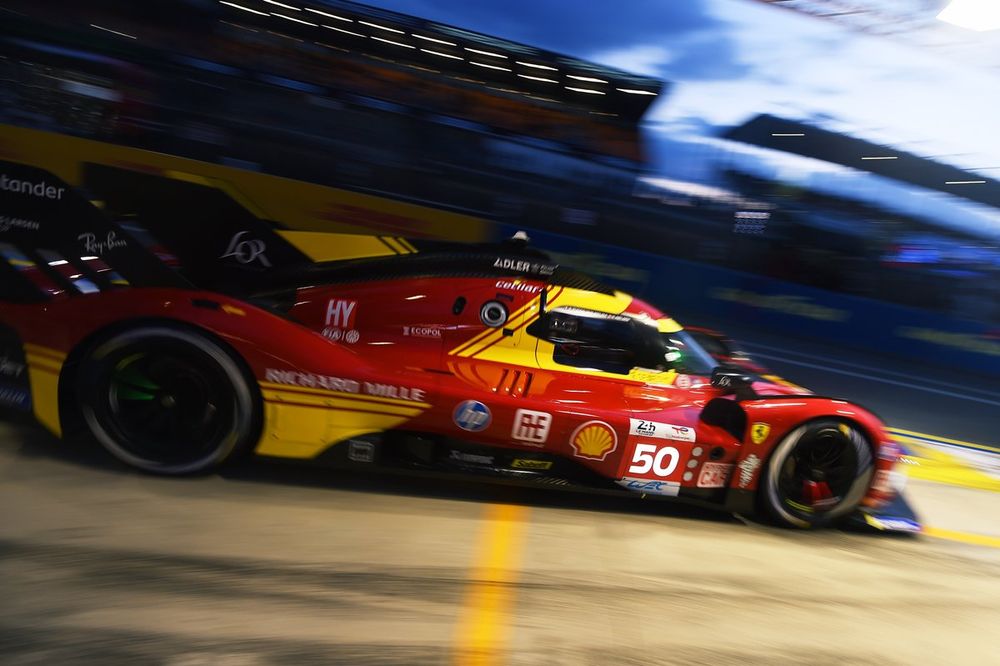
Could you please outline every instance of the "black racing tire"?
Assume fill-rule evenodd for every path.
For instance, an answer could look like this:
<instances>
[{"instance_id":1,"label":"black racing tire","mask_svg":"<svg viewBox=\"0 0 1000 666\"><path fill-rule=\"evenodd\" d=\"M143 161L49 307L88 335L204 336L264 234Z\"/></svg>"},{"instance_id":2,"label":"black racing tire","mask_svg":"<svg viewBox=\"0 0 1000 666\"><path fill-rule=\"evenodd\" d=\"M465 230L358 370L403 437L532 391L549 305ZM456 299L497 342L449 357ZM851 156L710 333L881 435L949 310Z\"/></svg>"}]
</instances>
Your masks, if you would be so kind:
<instances>
[{"instance_id":1,"label":"black racing tire","mask_svg":"<svg viewBox=\"0 0 1000 666\"><path fill-rule=\"evenodd\" d=\"M80 412L93 437L116 458L144 472L163 475L188 475L208 472L250 450L260 433L261 400L252 376L232 351L208 335L185 327L164 324L143 326L119 332L97 343L84 357L79 368L77 387Z\"/></svg>"},{"instance_id":2,"label":"black racing tire","mask_svg":"<svg viewBox=\"0 0 1000 666\"><path fill-rule=\"evenodd\" d=\"M764 512L779 525L792 528L807 529L829 526L853 512L859 505L870 485L874 470L873 447L856 425L836 419L822 419L801 424L788 433L776 446L765 465L758 494L758 498Z\"/></svg>"}]
</instances>

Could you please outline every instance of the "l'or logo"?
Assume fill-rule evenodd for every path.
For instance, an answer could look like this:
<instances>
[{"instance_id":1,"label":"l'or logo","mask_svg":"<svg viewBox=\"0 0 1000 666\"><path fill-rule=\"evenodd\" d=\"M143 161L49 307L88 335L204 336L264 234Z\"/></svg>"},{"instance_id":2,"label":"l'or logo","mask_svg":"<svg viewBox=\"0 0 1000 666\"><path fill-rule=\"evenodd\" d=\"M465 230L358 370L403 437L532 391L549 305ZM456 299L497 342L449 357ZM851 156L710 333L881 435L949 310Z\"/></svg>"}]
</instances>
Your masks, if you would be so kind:
<instances>
[{"instance_id":1,"label":"l'or logo","mask_svg":"<svg viewBox=\"0 0 1000 666\"><path fill-rule=\"evenodd\" d=\"M265 267L272 267L271 263L265 254L266 248L264 241L257 239L244 239L244 236L250 232L242 231L233 236L225 252L220 258L226 258L231 257L241 264L248 265L256 261Z\"/></svg>"}]
</instances>

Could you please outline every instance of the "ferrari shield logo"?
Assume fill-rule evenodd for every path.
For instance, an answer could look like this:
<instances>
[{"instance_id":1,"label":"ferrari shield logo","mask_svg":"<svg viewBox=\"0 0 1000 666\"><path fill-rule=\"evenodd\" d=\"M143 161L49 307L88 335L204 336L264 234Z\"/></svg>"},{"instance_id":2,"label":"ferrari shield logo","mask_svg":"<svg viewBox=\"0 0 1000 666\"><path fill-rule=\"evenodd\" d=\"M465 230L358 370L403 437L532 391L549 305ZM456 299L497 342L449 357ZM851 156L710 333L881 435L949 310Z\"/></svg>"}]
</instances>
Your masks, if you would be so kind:
<instances>
[{"instance_id":1,"label":"ferrari shield logo","mask_svg":"<svg viewBox=\"0 0 1000 666\"><path fill-rule=\"evenodd\" d=\"M770 433L771 427L769 424L761 422L754 422L751 428L751 441L755 444L762 444L768 437Z\"/></svg>"}]
</instances>

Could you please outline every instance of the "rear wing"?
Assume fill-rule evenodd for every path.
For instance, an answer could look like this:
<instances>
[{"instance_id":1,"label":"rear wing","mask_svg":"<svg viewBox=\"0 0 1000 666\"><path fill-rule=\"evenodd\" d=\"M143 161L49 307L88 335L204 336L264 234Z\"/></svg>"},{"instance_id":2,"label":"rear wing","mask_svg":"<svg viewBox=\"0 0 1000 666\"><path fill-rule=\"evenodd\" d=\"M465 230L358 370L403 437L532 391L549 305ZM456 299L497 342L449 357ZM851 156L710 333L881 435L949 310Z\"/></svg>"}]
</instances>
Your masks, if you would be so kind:
<instances>
[{"instance_id":1,"label":"rear wing","mask_svg":"<svg viewBox=\"0 0 1000 666\"><path fill-rule=\"evenodd\" d=\"M524 234L500 243L474 245L396 237L286 230L266 217L249 198L225 182L179 171L137 170L94 163L81 164L81 185L75 188L51 173L31 166L0 160L0 301L31 302L127 287L174 287L215 291L281 308L294 296L295 287L326 282L397 277L464 275L530 276L552 283L599 291L608 290L585 276L556 266L546 254L530 247Z\"/></svg>"},{"instance_id":2,"label":"rear wing","mask_svg":"<svg viewBox=\"0 0 1000 666\"><path fill-rule=\"evenodd\" d=\"M181 286L187 284L184 278L160 261L130 234L109 220L107 216L71 186L47 171L22 164L0 161L0 299L18 302L30 302L139 284L146 286Z\"/></svg>"},{"instance_id":3,"label":"rear wing","mask_svg":"<svg viewBox=\"0 0 1000 666\"><path fill-rule=\"evenodd\" d=\"M167 287L200 288L242 295L266 285L270 273L310 264L313 260L283 237L275 224L256 216L230 196L210 184L104 166L84 165L84 188L75 188L48 171L26 165L0 160L0 300L29 302L125 287Z\"/></svg>"}]
</instances>

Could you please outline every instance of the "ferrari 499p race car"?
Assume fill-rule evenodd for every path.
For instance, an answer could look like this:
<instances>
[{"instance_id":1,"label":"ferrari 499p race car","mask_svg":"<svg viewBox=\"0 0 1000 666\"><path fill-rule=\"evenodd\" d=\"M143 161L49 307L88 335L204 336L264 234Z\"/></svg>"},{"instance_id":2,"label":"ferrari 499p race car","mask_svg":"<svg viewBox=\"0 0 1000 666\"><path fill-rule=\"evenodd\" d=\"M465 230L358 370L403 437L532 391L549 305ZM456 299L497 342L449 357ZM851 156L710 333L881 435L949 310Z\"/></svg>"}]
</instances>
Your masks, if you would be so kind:
<instances>
[{"instance_id":1,"label":"ferrari 499p race car","mask_svg":"<svg viewBox=\"0 0 1000 666\"><path fill-rule=\"evenodd\" d=\"M99 207L50 172L0 161L0 405L30 412L55 435L82 427L124 463L149 473L177 475L210 471L244 453L361 466L451 471L645 495L689 498L742 513L760 513L783 525L807 529L885 507L896 497L893 468L900 452L875 415L848 401L807 394L764 381L740 367L717 364L679 324L655 307L554 262L519 238L496 244L467 245L401 238L291 231L258 217L221 190L186 178L160 178L153 188L144 173L105 191Z\"/></svg>"}]
</instances>

